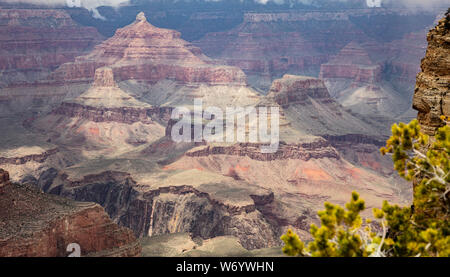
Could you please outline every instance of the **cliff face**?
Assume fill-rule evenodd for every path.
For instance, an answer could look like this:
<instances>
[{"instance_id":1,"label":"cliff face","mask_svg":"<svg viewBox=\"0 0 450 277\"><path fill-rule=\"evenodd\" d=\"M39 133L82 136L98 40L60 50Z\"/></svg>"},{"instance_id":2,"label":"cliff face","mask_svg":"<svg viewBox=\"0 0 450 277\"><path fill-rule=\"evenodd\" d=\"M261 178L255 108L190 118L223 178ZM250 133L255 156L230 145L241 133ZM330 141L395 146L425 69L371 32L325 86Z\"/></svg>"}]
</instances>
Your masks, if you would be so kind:
<instances>
[{"instance_id":1,"label":"cliff face","mask_svg":"<svg viewBox=\"0 0 450 277\"><path fill-rule=\"evenodd\" d=\"M246 248L251 249L276 246L278 242L278 237L281 233L281 228L258 209L274 203L273 193L263 190L257 190L250 188L239 189L243 185L231 179L224 183L225 178L221 176L216 176L217 188L199 186L194 182L182 184L175 182L161 182L154 187L147 186L137 183L128 173L108 171L98 174L88 175L76 181L65 175L49 180L53 185L47 188L50 193L57 194L81 201L93 201L102 205L112 218L119 223L132 229L137 236L144 237L170 233L189 232L195 237L212 238L218 235L231 235L237 237ZM233 194L233 197L221 195L220 191L228 191ZM240 192L240 196L235 193L236 188ZM188 179L191 175L185 175Z\"/></svg>"},{"instance_id":2,"label":"cliff face","mask_svg":"<svg viewBox=\"0 0 450 277\"><path fill-rule=\"evenodd\" d=\"M340 159L339 155L334 148L332 148L325 140L317 140L311 143L295 144L283 144L277 152L272 154L261 153L259 144L245 144L245 143L229 146L207 146L194 149L186 154L189 157L205 157L217 155L225 155L243 157L248 157L253 160L264 161L283 160L292 159L306 161L313 159L329 158L334 159Z\"/></svg>"},{"instance_id":3,"label":"cliff face","mask_svg":"<svg viewBox=\"0 0 450 277\"><path fill-rule=\"evenodd\" d=\"M434 135L435 131L444 124L439 116L450 116L450 84L450 14L447 13L445 17L439 21L438 25L430 31L427 37L428 43L428 47L425 58L422 61L421 67L422 71L418 74L413 102L413 106L418 112L418 119L421 125L423 132L430 135Z\"/></svg>"},{"instance_id":4,"label":"cliff face","mask_svg":"<svg viewBox=\"0 0 450 277\"><path fill-rule=\"evenodd\" d=\"M428 27L435 15L429 12L419 16L404 10L388 9L349 9L334 12L322 11L277 12L269 13L251 13L245 14L243 23L229 31L210 33L195 42L208 56L217 59L217 63L239 66L247 74L250 85L264 91L269 91L272 81L286 74L317 76L323 79L331 96L347 109L377 121L374 125L387 126L400 117L411 117L411 104L403 99L409 99L424 51L424 43L423 30ZM387 135L389 131L387 127L382 133Z\"/></svg>"},{"instance_id":5,"label":"cliff face","mask_svg":"<svg viewBox=\"0 0 450 277\"><path fill-rule=\"evenodd\" d=\"M81 256L106 256L125 257L140 256L141 247L129 229L118 226L112 222L101 206L93 203L80 203L54 196L47 195L30 185L19 185L10 183L8 173L0 169L0 253L0 257L63 257L69 255L66 248L71 243L79 243L81 250Z\"/></svg>"},{"instance_id":6,"label":"cliff face","mask_svg":"<svg viewBox=\"0 0 450 277\"><path fill-rule=\"evenodd\" d=\"M97 31L94 27L83 27L75 23L67 13L62 10L12 9L0 9L0 51L2 51L0 58L0 71L2 75L0 79L0 86L7 86L32 83L40 79L44 79L53 70L64 63L72 61L78 56L86 53L102 40L102 36Z\"/></svg>"},{"instance_id":7,"label":"cliff face","mask_svg":"<svg viewBox=\"0 0 450 277\"><path fill-rule=\"evenodd\" d=\"M235 67L215 66L209 64L208 59L202 54L200 49L181 39L179 32L155 27L148 22L144 14L140 13L134 23L116 31L115 35L98 46L89 55L78 57L74 63L65 64L55 72L51 79L57 82L84 82L92 80L96 68L104 66L112 67L115 77L120 81L133 79L154 84L161 80L168 79L174 80L180 83L233 84L245 85L246 78L242 71Z\"/></svg>"},{"instance_id":8,"label":"cliff face","mask_svg":"<svg viewBox=\"0 0 450 277\"><path fill-rule=\"evenodd\" d=\"M353 134L368 135L373 135L375 139L380 139L375 128L371 128L364 122L343 108L336 100L332 98L323 80L311 77L290 75L286 74L281 78L274 81L266 98L276 103L281 106L283 112L290 124L294 129L306 131L310 134L321 136L340 136Z\"/></svg>"},{"instance_id":9,"label":"cliff face","mask_svg":"<svg viewBox=\"0 0 450 277\"><path fill-rule=\"evenodd\" d=\"M289 107L291 105L295 105L304 103L310 97L316 99L320 99L331 98L326 87L322 80L309 77L305 77L289 75L285 75L282 79L278 79L274 81L268 95L268 97L273 99L276 103L285 108Z\"/></svg>"},{"instance_id":10,"label":"cliff face","mask_svg":"<svg viewBox=\"0 0 450 277\"><path fill-rule=\"evenodd\" d=\"M376 118L386 126L390 125L389 120L396 118L403 113L409 108L409 104L405 102L402 94L395 89L383 79L383 65L386 65L382 60L374 61L369 53L376 57L376 51L372 51L374 46L367 45L363 46L356 42L351 42L341 50L326 63L321 66L320 77L324 80L331 95L341 103L344 107L362 115ZM392 62L390 66L391 71L397 70L396 74L405 75L409 69L405 68L398 69L394 69ZM390 76L398 84L397 76ZM384 53L385 57L391 55Z\"/></svg>"}]
</instances>

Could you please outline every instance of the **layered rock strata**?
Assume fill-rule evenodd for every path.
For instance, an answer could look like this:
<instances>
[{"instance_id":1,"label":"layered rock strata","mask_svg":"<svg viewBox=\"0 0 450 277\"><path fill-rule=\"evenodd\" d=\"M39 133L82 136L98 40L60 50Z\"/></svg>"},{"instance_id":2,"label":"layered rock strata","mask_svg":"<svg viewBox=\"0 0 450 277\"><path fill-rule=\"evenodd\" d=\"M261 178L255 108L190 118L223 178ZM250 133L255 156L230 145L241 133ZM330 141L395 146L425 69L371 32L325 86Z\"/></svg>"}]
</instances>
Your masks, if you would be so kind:
<instances>
[{"instance_id":1,"label":"layered rock strata","mask_svg":"<svg viewBox=\"0 0 450 277\"><path fill-rule=\"evenodd\" d=\"M417 79L413 102L413 106L418 112L418 119L421 125L423 132L429 135L434 135L436 130L445 124L440 118L442 116L450 116L450 84L450 15L448 12L445 17L439 21L438 25L427 34L428 47L425 58L422 61L421 67L422 71L417 75Z\"/></svg>"},{"instance_id":2,"label":"layered rock strata","mask_svg":"<svg viewBox=\"0 0 450 277\"><path fill-rule=\"evenodd\" d=\"M30 185L19 185L9 182L8 173L0 169L0 187L1 191L0 206L0 257L63 257L71 254L67 249L70 244L75 243L80 246L81 256L107 256L122 257L141 256L141 246L129 229L118 226L112 222L101 206L93 203L80 203L54 196L47 195Z\"/></svg>"},{"instance_id":3,"label":"layered rock strata","mask_svg":"<svg viewBox=\"0 0 450 277\"><path fill-rule=\"evenodd\" d=\"M78 56L86 53L91 50L97 44L103 40L101 36L94 27L83 27L74 22L69 15L64 10L40 9L0 9L0 49L1 53L0 60L0 86L15 86L33 83L39 80L44 79L55 69L62 64L73 61Z\"/></svg>"},{"instance_id":4,"label":"layered rock strata","mask_svg":"<svg viewBox=\"0 0 450 277\"><path fill-rule=\"evenodd\" d=\"M61 67L53 74L52 79L56 82L89 82L97 68L107 66L112 68L116 77L119 81L130 80L136 80L154 84L162 80L169 79L184 84L204 83L209 84L230 84L245 85L246 78L242 71L235 67L219 66L212 65L206 57L202 54L200 49L181 39L179 32L155 27L148 22L144 14L140 13L134 23L116 31L115 35L98 46L89 55L78 57L75 62L66 64Z\"/></svg>"}]
</instances>

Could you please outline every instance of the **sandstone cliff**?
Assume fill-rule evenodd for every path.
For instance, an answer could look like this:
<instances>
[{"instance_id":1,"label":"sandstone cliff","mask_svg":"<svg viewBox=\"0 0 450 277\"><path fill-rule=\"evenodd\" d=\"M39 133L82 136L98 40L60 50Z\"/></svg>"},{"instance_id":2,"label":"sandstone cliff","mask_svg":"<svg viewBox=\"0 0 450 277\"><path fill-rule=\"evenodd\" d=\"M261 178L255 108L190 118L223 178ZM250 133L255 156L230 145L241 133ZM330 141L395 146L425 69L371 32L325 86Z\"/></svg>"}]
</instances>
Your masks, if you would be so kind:
<instances>
[{"instance_id":1,"label":"sandstone cliff","mask_svg":"<svg viewBox=\"0 0 450 277\"><path fill-rule=\"evenodd\" d=\"M117 226L99 205L92 203L80 203L54 196L47 195L30 185L19 185L10 183L8 173L0 169L0 257L63 257L70 254L67 250L67 246L72 243L80 244L82 256L113 256L117 257L140 256L141 247L129 229Z\"/></svg>"},{"instance_id":2,"label":"sandstone cliff","mask_svg":"<svg viewBox=\"0 0 450 277\"><path fill-rule=\"evenodd\" d=\"M432 136L439 127L444 126L444 122L440 119L440 116L450 116L450 96L448 92L450 91L450 15L448 12L445 17L441 19L436 27L430 31L427 37L428 43L428 47L425 58L422 60L421 71L417 76L417 80L413 102L413 106L418 112L418 119L421 125L423 132Z\"/></svg>"}]
</instances>

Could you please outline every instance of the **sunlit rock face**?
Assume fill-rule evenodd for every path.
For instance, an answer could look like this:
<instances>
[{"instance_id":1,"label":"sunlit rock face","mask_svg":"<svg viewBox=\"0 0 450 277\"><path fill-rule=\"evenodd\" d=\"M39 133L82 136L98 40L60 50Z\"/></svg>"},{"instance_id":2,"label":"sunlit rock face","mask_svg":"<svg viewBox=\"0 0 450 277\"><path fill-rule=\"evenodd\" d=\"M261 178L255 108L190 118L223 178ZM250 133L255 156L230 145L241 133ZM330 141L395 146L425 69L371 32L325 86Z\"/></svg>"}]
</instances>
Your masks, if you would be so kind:
<instances>
[{"instance_id":1,"label":"sunlit rock face","mask_svg":"<svg viewBox=\"0 0 450 277\"><path fill-rule=\"evenodd\" d=\"M442 115L446 116L450 116L450 99L448 93L450 89L450 48L449 44L450 38L450 16L448 13L445 17L439 21L438 25L430 31L427 37L428 43L428 47L426 55L422 62L421 69L423 70L418 74L413 103L414 109L419 110L418 119L421 125L422 129L426 134L433 135L438 128L445 124L440 118Z\"/></svg>"}]
</instances>

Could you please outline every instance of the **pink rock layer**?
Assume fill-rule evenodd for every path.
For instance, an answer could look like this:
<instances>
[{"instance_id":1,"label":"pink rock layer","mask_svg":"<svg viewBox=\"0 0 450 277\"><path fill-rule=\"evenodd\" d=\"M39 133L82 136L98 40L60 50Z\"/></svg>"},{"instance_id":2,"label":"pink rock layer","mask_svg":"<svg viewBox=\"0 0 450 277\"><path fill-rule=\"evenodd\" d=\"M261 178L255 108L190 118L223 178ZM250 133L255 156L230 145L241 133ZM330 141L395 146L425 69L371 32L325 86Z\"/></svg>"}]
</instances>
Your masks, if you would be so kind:
<instances>
[{"instance_id":1,"label":"pink rock layer","mask_svg":"<svg viewBox=\"0 0 450 277\"><path fill-rule=\"evenodd\" d=\"M91 82L97 68L107 66L112 68L117 81L132 80L144 81L153 84L161 80L168 79L184 84L206 83L211 84L231 84L246 85L246 76L238 67L216 66L211 63L207 57L203 55L200 49L185 41L180 38L181 34L177 31L158 28L148 23L144 15L140 14L134 23L116 31L115 35L98 46L89 55L78 57L74 63L63 64L54 74L51 79L56 82Z\"/></svg>"}]
</instances>

